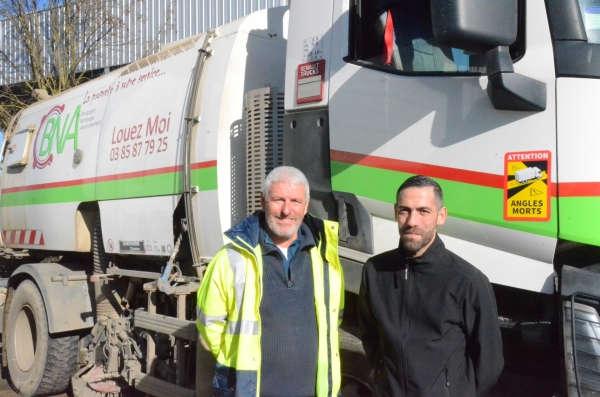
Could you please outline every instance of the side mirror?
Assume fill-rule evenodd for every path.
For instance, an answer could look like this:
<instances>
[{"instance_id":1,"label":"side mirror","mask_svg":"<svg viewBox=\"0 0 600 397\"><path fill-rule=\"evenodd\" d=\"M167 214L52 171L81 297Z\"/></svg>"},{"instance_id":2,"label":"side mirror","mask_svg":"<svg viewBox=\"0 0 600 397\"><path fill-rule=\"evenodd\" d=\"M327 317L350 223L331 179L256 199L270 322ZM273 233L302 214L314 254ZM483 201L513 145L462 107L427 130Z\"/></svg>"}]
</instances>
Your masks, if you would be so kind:
<instances>
[{"instance_id":1,"label":"side mirror","mask_svg":"<svg viewBox=\"0 0 600 397\"><path fill-rule=\"evenodd\" d=\"M546 83L515 73L508 48L517 39L518 25L518 0L431 0L431 6L433 33L436 40L440 43L447 46L486 55L488 82L487 92L494 108L500 110L523 111L542 111L546 110L547 96Z\"/></svg>"},{"instance_id":2,"label":"side mirror","mask_svg":"<svg viewBox=\"0 0 600 397\"><path fill-rule=\"evenodd\" d=\"M440 43L447 46L479 53L484 53L498 46L508 46L516 40L518 23L518 0L431 0L431 5L433 32L435 39Z\"/></svg>"},{"instance_id":3,"label":"side mirror","mask_svg":"<svg viewBox=\"0 0 600 397\"><path fill-rule=\"evenodd\" d=\"M488 95L495 109L502 110L531 111L542 111L546 110L547 96L546 84L526 76L514 73L514 70L508 47L499 46L489 51L486 55L486 63L488 78L488 84L487 89Z\"/></svg>"}]
</instances>

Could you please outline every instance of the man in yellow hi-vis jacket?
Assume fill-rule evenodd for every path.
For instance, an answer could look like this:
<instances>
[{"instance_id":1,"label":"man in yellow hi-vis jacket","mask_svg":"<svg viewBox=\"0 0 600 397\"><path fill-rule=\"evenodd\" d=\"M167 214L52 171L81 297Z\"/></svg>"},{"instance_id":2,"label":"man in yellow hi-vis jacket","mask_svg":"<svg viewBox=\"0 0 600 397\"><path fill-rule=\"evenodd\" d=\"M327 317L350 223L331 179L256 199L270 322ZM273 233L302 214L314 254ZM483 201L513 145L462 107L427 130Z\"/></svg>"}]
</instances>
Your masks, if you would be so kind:
<instances>
[{"instance_id":1,"label":"man in yellow hi-vis jacket","mask_svg":"<svg viewBox=\"0 0 600 397\"><path fill-rule=\"evenodd\" d=\"M197 326L202 337L216 358L216 368L213 383L215 396L235 397L336 397L340 391L339 326L343 313L344 285L341 265L337 254L338 240L338 223L318 219L308 214L309 192L308 182L302 172L292 167L280 167L273 170L266 179L261 199L262 211L258 211L223 234L229 242L218 253L208 267L198 293Z\"/></svg>"}]
</instances>

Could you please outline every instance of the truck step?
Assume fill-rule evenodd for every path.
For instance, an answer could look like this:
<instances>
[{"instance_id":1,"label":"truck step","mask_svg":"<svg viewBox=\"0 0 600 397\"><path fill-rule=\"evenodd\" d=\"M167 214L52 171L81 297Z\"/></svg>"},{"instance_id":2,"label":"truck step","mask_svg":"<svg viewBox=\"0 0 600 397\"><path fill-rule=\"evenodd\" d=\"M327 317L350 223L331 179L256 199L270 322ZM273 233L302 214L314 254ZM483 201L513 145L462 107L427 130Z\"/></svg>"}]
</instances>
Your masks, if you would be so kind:
<instances>
[{"instance_id":1,"label":"truck step","mask_svg":"<svg viewBox=\"0 0 600 397\"><path fill-rule=\"evenodd\" d=\"M121 269L115 266L109 267L106 271L107 274L112 275L130 277L134 277L146 279L154 279L154 280L158 279L162 276L161 273L150 272L133 270Z\"/></svg>"},{"instance_id":2,"label":"truck step","mask_svg":"<svg viewBox=\"0 0 600 397\"><path fill-rule=\"evenodd\" d=\"M151 314L144 310L140 309L135 311L134 324L135 327L168 335L172 335L176 337L191 341L196 341L197 337L197 332L195 322L157 314Z\"/></svg>"},{"instance_id":3,"label":"truck step","mask_svg":"<svg viewBox=\"0 0 600 397\"><path fill-rule=\"evenodd\" d=\"M135 389L153 396L162 397L164 396L175 397L195 397L195 391L164 381L150 375L142 373L138 373L135 378Z\"/></svg>"}]
</instances>

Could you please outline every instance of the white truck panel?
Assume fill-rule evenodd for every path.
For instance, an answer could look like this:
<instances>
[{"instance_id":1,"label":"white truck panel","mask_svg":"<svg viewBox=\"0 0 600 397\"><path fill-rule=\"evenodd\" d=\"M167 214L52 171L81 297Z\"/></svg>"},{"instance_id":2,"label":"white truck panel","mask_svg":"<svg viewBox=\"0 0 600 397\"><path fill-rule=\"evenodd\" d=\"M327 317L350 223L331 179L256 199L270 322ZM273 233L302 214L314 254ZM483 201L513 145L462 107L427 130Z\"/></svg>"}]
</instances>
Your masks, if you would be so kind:
<instances>
[{"instance_id":1,"label":"white truck panel","mask_svg":"<svg viewBox=\"0 0 600 397\"><path fill-rule=\"evenodd\" d=\"M201 112L218 121L219 141L217 151L218 164L229 165L218 168L218 178L221 224L224 231L247 214L236 213L233 208L234 200L238 203L245 200L238 199L245 196L245 186L234 186L233 180L245 180L246 166L244 162L245 156L235 157L235 147L242 147L245 153L246 138L242 131L245 120L244 97L246 92L267 86L276 87L283 87L285 79L284 75L286 47L284 19L288 13L287 8L273 8L268 12L254 15L252 20L245 20L231 48L232 54L226 65L228 76L223 82L222 95L219 101L211 100L212 106L218 105L218 107Z\"/></svg>"},{"instance_id":2,"label":"white truck panel","mask_svg":"<svg viewBox=\"0 0 600 397\"><path fill-rule=\"evenodd\" d=\"M165 167L179 166L183 163L182 156L183 143L180 138L184 115L185 104L190 87L191 78L197 56L197 47L201 46L202 40L197 40L196 45L183 52L121 76L116 79L103 123L103 131L99 146L98 176L112 176L118 180L126 173L140 171L159 170ZM139 191L139 195L149 195L150 192Z\"/></svg>"},{"instance_id":3,"label":"white truck panel","mask_svg":"<svg viewBox=\"0 0 600 397\"><path fill-rule=\"evenodd\" d=\"M25 179L21 182L31 185L43 183L61 182L94 176L96 168L96 159L98 151L98 139L107 102L110 95L109 90L116 76L116 72L95 79L82 87L76 87L33 105L24 112L19 121L19 128L36 127L34 143L30 151L30 164L20 172ZM73 155L76 148L74 143L77 142L77 148L83 152L83 160L78 164L73 164ZM16 183L15 178L7 178L7 183ZM70 134L77 132L77 138ZM3 189L11 186L3 185ZM54 130L53 126L60 129Z\"/></svg>"},{"instance_id":4,"label":"white truck panel","mask_svg":"<svg viewBox=\"0 0 600 397\"><path fill-rule=\"evenodd\" d=\"M448 249L460 256L481 270L489 279L494 284L510 286L516 288L549 294L553 294L555 290L554 279L555 272L552 264L543 262L523 256L499 250L440 233L440 235ZM555 248L555 243L550 246Z\"/></svg>"},{"instance_id":5,"label":"white truck panel","mask_svg":"<svg viewBox=\"0 0 600 397\"><path fill-rule=\"evenodd\" d=\"M487 77L461 77L439 76L432 77L402 76L369 69L347 63L337 53L331 60L330 105L330 130L331 149L475 171L503 175L503 155L508 151L556 150L555 127L555 73L551 39L543 3L532 3L527 6L527 19L541 23L527 23L527 50L524 57L514 65L516 72L546 83L548 93L546 111L539 112L499 111L493 108L486 91ZM348 40L348 2L336 0L333 26L334 42L338 48ZM537 134L526 134L521 131L542 131L544 138ZM288 73L286 89L287 93L290 78ZM552 181L557 176L552 172ZM553 170L556 164L553 156ZM355 100L359 94L361 101Z\"/></svg>"},{"instance_id":6,"label":"white truck panel","mask_svg":"<svg viewBox=\"0 0 600 397\"><path fill-rule=\"evenodd\" d=\"M7 233L7 238L3 238L6 245L15 248L30 248L35 249L77 251L76 213L79 202L70 202L72 203L34 205L23 207L26 211L21 212L20 208L2 207L0 214L6 227L2 229L2 233ZM10 233L14 233L14 237L10 238ZM18 215L22 213L26 213L22 217Z\"/></svg>"},{"instance_id":7,"label":"white truck panel","mask_svg":"<svg viewBox=\"0 0 600 397\"><path fill-rule=\"evenodd\" d=\"M40 230L44 232L45 249L56 250L75 250L77 246L75 226L75 210L81 201L93 200L95 196L94 181L98 148L98 140L102 118L108 97L108 90L116 74L112 73L89 82L86 86L72 89L33 105L24 111L15 130L34 127L33 140L28 156L28 164L23 167L11 168L1 180L2 192L2 206L0 210L0 228L4 231ZM75 164L74 157L76 148L82 155L81 161ZM22 195L16 198L7 197L10 192ZM8 247L23 247L29 244L14 245L7 242ZM32 244L29 248L41 248L36 244Z\"/></svg>"},{"instance_id":8,"label":"white truck panel","mask_svg":"<svg viewBox=\"0 0 600 397\"><path fill-rule=\"evenodd\" d=\"M219 225L221 210L219 212L221 203L219 199L217 191L212 190L210 191L202 191L194 195L194 202L193 200L194 210L196 215L194 219L199 226L197 238L201 257L212 258L224 244L224 239L222 233L227 229L220 228L214 225Z\"/></svg>"},{"instance_id":9,"label":"white truck panel","mask_svg":"<svg viewBox=\"0 0 600 397\"><path fill-rule=\"evenodd\" d=\"M331 61L332 47L332 22L333 2L314 0L305 0L301 2L290 2L290 13L294 17L290 20L289 31L289 43L287 47L287 55L285 93L285 110L306 109L327 106L329 95L329 86ZM323 90L323 101L296 104L297 78L297 70L299 65L317 59L325 59L325 80ZM322 53L308 60L304 57L305 49L309 50L315 46L312 39L321 43L316 45ZM347 48L347 42L343 47Z\"/></svg>"},{"instance_id":10,"label":"white truck panel","mask_svg":"<svg viewBox=\"0 0 600 397\"><path fill-rule=\"evenodd\" d=\"M499 111L493 108L485 91L481 87L477 77L454 78L448 77L421 78L388 74L348 64L341 71L333 76L331 84L339 90L331 97L331 150L350 152L502 175L505 152L518 151L547 150L555 151L556 143L553 132L554 95L548 95L548 107L546 111L536 113ZM540 140L533 134L528 136L520 131L547 130L546 139ZM353 101L355 93L361 91L364 100L359 102ZM550 93L554 84L552 79L545 78ZM397 92L397 95L387 97L381 93L385 91ZM477 110L466 111L476 103Z\"/></svg>"},{"instance_id":11,"label":"white truck panel","mask_svg":"<svg viewBox=\"0 0 600 397\"><path fill-rule=\"evenodd\" d=\"M170 256L174 247L173 224L173 213L182 195L173 196L164 196L101 201L99 205L102 218L102 230L104 247L106 252L111 253L164 256Z\"/></svg>"},{"instance_id":12,"label":"white truck panel","mask_svg":"<svg viewBox=\"0 0 600 397\"><path fill-rule=\"evenodd\" d=\"M598 148L600 148L600 139L598 118L598 97L597 92L600 88L600 81L595 79L559 78L557 82L558 111L557 118L557 132L561 159L559 167L560 182L598 182L597 172L600 168L600 156L598 156Z\"/></svg>"}]
</instances>

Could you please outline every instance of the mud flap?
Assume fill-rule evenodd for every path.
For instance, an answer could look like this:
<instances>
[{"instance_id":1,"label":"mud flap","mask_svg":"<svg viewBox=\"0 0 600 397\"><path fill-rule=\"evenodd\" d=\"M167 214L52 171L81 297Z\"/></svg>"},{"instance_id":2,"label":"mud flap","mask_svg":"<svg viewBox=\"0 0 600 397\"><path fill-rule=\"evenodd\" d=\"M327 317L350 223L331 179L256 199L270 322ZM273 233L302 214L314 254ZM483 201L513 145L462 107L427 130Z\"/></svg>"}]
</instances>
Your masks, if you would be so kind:
<instances>
[{"instance_id":1,"label":"mud flap","mask_svg":"<svg viewBox=\"0 0 600 397\"><path fill-rule=\"evenodd\" d=\"M586 270L563 265L560 279L561 313L561 331L564 355L566 389L568 397L578 397L597 396L600 390L600 274Z\"/></svg>"}]
</instances>

